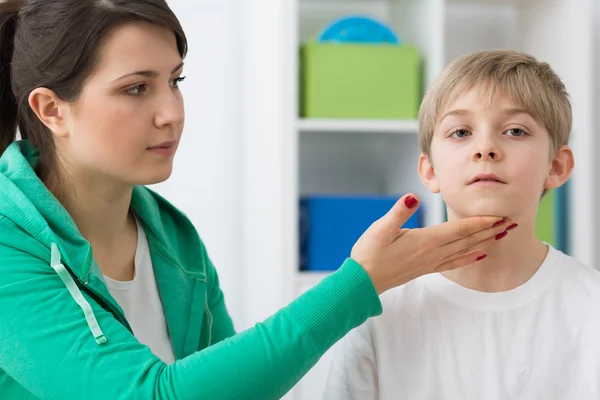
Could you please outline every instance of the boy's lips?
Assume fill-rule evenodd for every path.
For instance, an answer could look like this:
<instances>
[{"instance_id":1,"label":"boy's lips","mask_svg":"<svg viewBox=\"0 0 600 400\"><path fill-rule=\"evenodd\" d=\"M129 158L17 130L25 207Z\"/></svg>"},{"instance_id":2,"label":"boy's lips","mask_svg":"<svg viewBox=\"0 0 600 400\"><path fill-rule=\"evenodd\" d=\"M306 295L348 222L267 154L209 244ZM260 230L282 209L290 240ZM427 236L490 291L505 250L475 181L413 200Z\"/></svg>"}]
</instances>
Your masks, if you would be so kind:
<instances>
[{"instance_id":1,"label":"boy's lips","mask_svg":"<svg viewBox=\"0 0 600 400\"><path fill-rule=\"evenodd\" d=\"M494 174L479 174L469 180L468 185L477 184L503 184L507 183Z\"/></svg>"}]
</instances>

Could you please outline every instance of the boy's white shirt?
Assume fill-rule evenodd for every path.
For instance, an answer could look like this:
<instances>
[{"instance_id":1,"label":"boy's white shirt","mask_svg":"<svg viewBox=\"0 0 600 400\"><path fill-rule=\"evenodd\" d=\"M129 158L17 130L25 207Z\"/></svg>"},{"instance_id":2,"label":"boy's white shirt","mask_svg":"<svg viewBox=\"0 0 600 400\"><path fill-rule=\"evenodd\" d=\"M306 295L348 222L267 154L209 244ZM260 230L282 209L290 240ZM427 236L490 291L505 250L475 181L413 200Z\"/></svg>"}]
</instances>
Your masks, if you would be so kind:
<instances>
[{"instance_id":1,"label":"boy's white shirt","mask_svg":"<svg viewBox=\"0 0 600 400\"><path fill-rule=\"evenodd\" d=\"M600 399L600 272L584 265L551 247L542 266L528 282L510 291L497 293L485 293L467 289L438 274L427 275L382 294L383 314L368 321L348 334L337 346L323 399L331 400L408 399L483 399L487 400L526 399Z\"/></svg>"}]
</instances>

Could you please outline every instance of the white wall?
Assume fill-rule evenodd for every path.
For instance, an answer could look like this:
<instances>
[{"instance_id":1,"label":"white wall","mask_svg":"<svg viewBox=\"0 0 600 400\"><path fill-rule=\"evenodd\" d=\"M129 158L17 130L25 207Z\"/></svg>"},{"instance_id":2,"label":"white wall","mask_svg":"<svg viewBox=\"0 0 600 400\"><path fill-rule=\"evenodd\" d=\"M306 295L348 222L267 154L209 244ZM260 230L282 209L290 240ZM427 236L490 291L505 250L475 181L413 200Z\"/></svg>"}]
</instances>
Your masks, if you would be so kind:
<instances>
[{"instance_id":1,"label":"white wall","mask_svg":"<svg viewBox=\"0 0 600 400\"><path fill-rule=\"evenodd\" d=\"M242 320L242 300L240 295L243 283L239 278L239 266L241 262L241 201L241 149L239 145L241 139L240 60L239 15L238 0L169 0L169 4L180 20L188 38L189 52L185 62L184 74L187 80L182 84L186 113L186 125L175 162L173 175L168 181L153 187L188 215L195 225L207 247L210 256L218 271L229 309L235 322Z\"/></svg>"},{"instance_id":2,"label":"white wall","mask_svg":"<svg viewBox=\"0 0 600 400\"><path fill-rule=\"evenodd\" d=\"M446 37L446 64L467 53L484 50L508 48L514 46L516 27L516 13L513 6L502 4L493 5L487 4L479 5L455 3L447 6Z\"/></svg>"},{"instance_id":3,"label":"white wall","mask_svg":"<svg viewBox=\"0 0 600 400\"><path fill-rule=\"evenodd\" d=\"M600 71L600 1L594 1L594 17L593 21L594 31L593 50L594 48L593 63L592 71ZM600 79L595 79L594 86L594 99L593 104L595 108L592 112L594 116L593 126L596 130L593 135L594 141L594 146L597 154L600 149L600 140L598 140L598 126L600 126L600 111L598 108L600 105ZM595 186L596 189L595 198L600 198L600 175L595 174L596 185ZM600 248L596 245L594 259L596 260L600 260ZM595 226L600 226L600 213L596 213L596 217ZM600 162L596 158L594 167L594 171L597 171L600 166ZM596 265L596 269L600 269L600 265ZM598 243L599 239L595 238L596 243Z\"/></svg>"}]
</instances>

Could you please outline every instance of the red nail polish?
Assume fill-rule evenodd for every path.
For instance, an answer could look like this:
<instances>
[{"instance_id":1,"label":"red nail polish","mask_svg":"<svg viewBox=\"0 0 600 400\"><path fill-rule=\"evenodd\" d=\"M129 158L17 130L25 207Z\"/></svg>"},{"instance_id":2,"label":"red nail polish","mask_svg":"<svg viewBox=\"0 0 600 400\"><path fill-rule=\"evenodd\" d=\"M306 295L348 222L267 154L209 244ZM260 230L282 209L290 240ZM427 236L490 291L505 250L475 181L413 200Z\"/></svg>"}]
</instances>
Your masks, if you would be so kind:
<instances>
[{"instance_id":1,"label":"red nail polish","mask_svg":"<svg viewBox=\"0 0 600 400\"><path fill-rule=\"evenodd\" d=\"M408 196L405 200L405 205L410 209L414 208L417 204L418 202L414 197L410 196Z\"/></svg>"},{"instance_id":2,"label":"red nail polish","mask_svg":"<svg viewBox=\"0 0 600 400\"><path fill-rule=\"evenodd\" d=\"M516 229L514 228L518 227L518 224L516 223L511 224L509 227L506 228L507 232L509 230Z\"/></svg>"},{"instance_id":3,"label":"red nail polish","mask_svg":"<svg viewBox=\"0 0 600 400\"><path fill-rule=\"evenodd\" d=\"M476 261L480 261L487 257L487 254L483 254L485 255L482 255L476 258Z\"/></svg>"},{"instance_id":4,"label":"red nail polish","mask_svg":"<svg viewBox=\"0 0 600 400\"><path fill-rule=\"evenodd\" d=\"M503 220L498 221L495 223L494 224L492 227L496 227L501 225L505 223L506 221L506 219L501 219Z\"/></svg>"},{"instance_id":5,"label":"red nail polish","mask_svg":"<svg viewBox=\"0 0 600 400\"><path fill-rule=\"evenodd\" d=\"M505 231L497 235L496 235L495 239L498 240L503 238L509 233L506 230Z\"/></svg>"}]
</instances>

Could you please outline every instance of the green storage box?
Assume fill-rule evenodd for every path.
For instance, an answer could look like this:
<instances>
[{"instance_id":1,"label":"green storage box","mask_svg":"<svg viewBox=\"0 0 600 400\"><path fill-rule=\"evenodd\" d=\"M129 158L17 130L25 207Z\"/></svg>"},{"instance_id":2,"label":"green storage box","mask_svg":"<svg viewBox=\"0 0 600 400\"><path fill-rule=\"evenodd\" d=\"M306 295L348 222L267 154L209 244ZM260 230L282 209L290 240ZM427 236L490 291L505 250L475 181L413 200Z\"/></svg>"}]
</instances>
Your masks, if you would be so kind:
<instances>
[{"instance_id":1,"label":"green storage box","mask_svg":"<svg viewBox=\"0 0 600 400\"><path fill-rule=\"evenodd\" d=\"M549 191L541 200L536 218L536 236L541 240L564 252L569 255L570 250L569 246L570 236L568 233L568 217L569 213L568 196L568 181L566 184L557 189Z\"/></svg>"},{"instance_id":2,"label":"green storage box","mask_svg":"<svg viewBox=\"0 0 600 400\"><path fill-rule=\"evenodd\" d=\"M300 115L307 118L353 118L396 119L417 119L421 98L420 61L417 49L411 45L335 43L309 41L301 47L300 62L300 94Z\"/></svg>"},{"instance_id":3,"label":"green storage box","mask_svg":"<svg viewBox=\"0 0 600 400\"><path fill-rule=\"evenodd\" d=\"M550 190L542 199L539 206L536 218L536 230L535 228L536 235L539 239L555 247L557 246L555 234L554 217L554 204L553 197L554 193Z\"/></svg>"}]
</instances>

